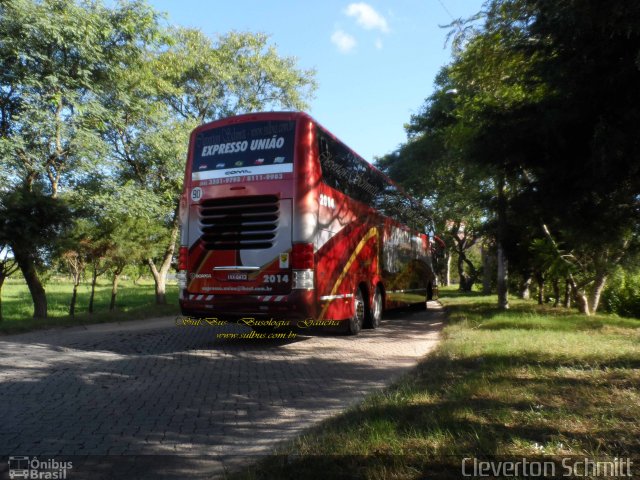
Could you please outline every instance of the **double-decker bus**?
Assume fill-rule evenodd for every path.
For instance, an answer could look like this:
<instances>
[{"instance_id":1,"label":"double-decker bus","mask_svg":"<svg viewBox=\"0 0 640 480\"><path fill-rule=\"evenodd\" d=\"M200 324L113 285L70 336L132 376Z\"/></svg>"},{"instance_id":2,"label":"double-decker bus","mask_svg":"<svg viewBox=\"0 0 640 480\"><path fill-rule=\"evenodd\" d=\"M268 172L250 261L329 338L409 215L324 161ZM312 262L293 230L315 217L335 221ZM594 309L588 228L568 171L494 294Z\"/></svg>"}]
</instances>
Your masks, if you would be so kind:
<instances>
[{"instance_id":1,"label":"double-decker bus","mask_svg":"<svg viewBox=\"0 0 640 480\"><path fill-rule=\"evenodd\" d=\"M308 321L316 325L341 323L349 334L356 334L364 327L378 327L384 309L430 300L435 284L428 236L422 232L429 221L419 204L408 197L393 182L351 150L308 115L300 112L270 112L235 116L199 126L191 135L180 213L181 227L179 258L180 305L183 314L196 317L242 317Z\"/></svg>"}]
</instances>

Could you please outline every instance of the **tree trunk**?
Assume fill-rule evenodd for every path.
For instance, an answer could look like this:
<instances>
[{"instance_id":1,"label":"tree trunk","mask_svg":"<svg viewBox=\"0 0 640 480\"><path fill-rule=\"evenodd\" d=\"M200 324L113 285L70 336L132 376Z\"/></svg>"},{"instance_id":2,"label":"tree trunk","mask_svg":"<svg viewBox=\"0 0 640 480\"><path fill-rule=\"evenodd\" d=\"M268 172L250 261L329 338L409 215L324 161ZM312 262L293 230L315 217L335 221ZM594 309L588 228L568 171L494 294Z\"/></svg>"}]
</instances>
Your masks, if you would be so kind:
<instances>
[{"instance_id":1,"label":"tree trunk","mask_svg":"<svg viewBox=\"0 0 640 480\"><path fill-rule=\"evenodd\" d=\"M573 292L579 312L588 316L591 315L586 295L582 292L578 290Z\"/></svg>"},{"instance_id":2,"label":"tree trunk","mask_svg":"<svg viewBox=\"0 0 640 480\"><path fill-rule=\"evenodd\" d=\"M544 297L545 281L544 277L541 273L537 272L535 275L538 286L537 301L538 305L543 305L544 301Z\"/></svg>"},{"instance_id":3,"label":"tree trunk","mask_svg":"<svg viewBox=\"0 0 640 480\"><path fill-rule=\"evenodd\" d=\"M473 286L477 280L478 276L478 272L472 262L463 254L463 262L467 265L470 272L467 276L467 284L464 291L471 292Z\"/></svg>"},{"instance_id":4,"label":"tree trunk","mask_svg":"<svg viewBox=\"0 0 640 480\"><path fill-rule=\"evenodd\" d=\"M607 275L603 273L598 273L596 277L594 284L594 288L590 304L590 309L592 314L596 313L598 309L601 295L606 285L607 279Z\"/></svg>"},{"instance_id":5,"label":"tree trunk","mask_svg":"<svg viewBox=\"0 0 640 480\"><path fill-rule=\"evenodd\" d=\"M471 292L477 278L476 272L471 268L469 269L472 270L471 274L466 273L464 268L464 264L470 265L472 263L465 258L461 258L459 255L458 265L459 279L460 277L459 290L466 292Z\"/></svg>"},{"instance_id":6,"label":"tree trunk","mask_svg":"<svg viewBox=\"0 0 640 480\"><path fill-rule=\"evenodd\" d=\"M156 303L164 305L167 304L166 293L166 277L167 271L161 267L159 278L157 279L156 286Z\"/></svg>"},{"instance_id":7,"label":"tree trunk","mask_svg":"<svg viewBox=\"0 0 640 480\"><path fill-rule=\"evenodd\" d=\"M466 237L464 240L454 239L456 242L456 252L458 256L457 266L460 283L459 284L459 290L466 292L470 292L478 277L478 273L474 265L466 256L465 251L475 243L475 239L468 241ZM469 274L465 269L465 263L466 264Z\"/></svg>"},{"instance_id":8,"label":"tree trunk","mask_svg":"<svg viewBox=\"0 0 640 480\"><path fill-rule=\"evenodd\" d=\"M526 272L523 281L520 287L520 298L526 300L530 299L530 289L532 281L532 277L530 273Z\"/></svg>"},{"instance_id":9,"label":"tree trunk","mask_svg":"<svg viewBox=\"0 0 640 480\"><path fill-rule=\"evenodd\" d=\"M553 307L558 307L560 300L560 291L559 282L558 278L554 278L552 282L553 292L554 296L554 300Z\"/></svg>"},{"instance_id":10,"label":"tree trunk","mask_svg":"<svg viewBox=\"0 0 640 480\"><path fill-rule=\"evenodd\" d=\"M115 271L114 274L112 284L111 300L110 302L109 311L113 311L115 308L116 300L118 289L118 284L121 273L121 271Z\"/></svg>"},{"instance_id":11,"label":"tree trunk","mask_svg":"<svg viewBox=\"0 0 640 480\"><path fill-rule=\"evenodd\" d=\"M586 315L590 315L590 312L588 300L582 288L578 286L572 274L570 272L567 277L567 281L570 286L578 308L580 312ZM545 234L550 241L559 258L562 258L557 244L550 232L546 224L542 223L542 227ZM567 263L565 259L565 263Z\"/></svg>"},{"instance_id":12,"label":"tree trunk","mask_svg":"<svg viewBox=\"0 0 640 480\"><path fill-rule=\"evenodd\" d=\"M69 311L69 315L73 318L75 317L75 309L77 301L77 289L80 283L82 275L84 268L84 264L81 262L74 262L73 257L69 257L68 264L71 272L71 277L73 284L72 297L70 303ZM80 258L79 256L74 258L77 260Z\"/></svg>"},{"instance_id":13,"label":"tree trunk","mask_svg":"<svg viewBox=\"0 0 640 480\"><path fill-rule=\"evenodd\" d=\"M89 313L92 314L94 309L94 301L95 289L97 281L98 274L96 265L94 265L92 276L91 292L90 296L89 307Z\"/></svg>"},{"instance_id":14,"label":"tree trunk","mask_svg":"<svg viewBox=\"0 0 640 480\"><path fill-rule=\"evenodd\" d=\"M448 287L451 283L450 274L451 276L451 264L452 256L450 251L446 250L445 251L444 255L445 257L445 263L444 261L445 267L444 272L443 285Z\"/></svg>"},{"instance_id":15,"label":"tree trunk","mask_svg":"<svg viewBox=\"0 0 640 480\"><path fill-rule=\"evenodd\" d=\"M467 286L469 278L464 270L464 263L462 258L462 254L458 253L457 268L458 272L459 282L459 291L468 291Z\"/></svg>"},{"instance_id":16,"label":"tree trunk","mask_svg":"<svg viewBox=\"0 0 640 480\"><path fill-rule=\"evenodd\" d=\"M47 318L47 299L45 289L40 281L36 270L34 261L30 254L24 251L17 245L13 243L12 248L14 255L26 282L32 298L34 310L33 318Z\"/></svg>"},{"instance_id":17,"label":"tree trunk","mask_svg":"<svg viewBox=\"0 0 640 480\"><path fill-rule=\"evenodd\" d=\"M70 303L69 314L73 319L75 316L75 309L77 297L77 285L74 280L74 284L72 294L71 302Z\"/></svg>"},{"instance_id":18,"label":"tree trunk","mask_svg":"<svg viewBox=\"0 0 640 480\"><path fill-rule=\"evenodd\" d=\"M156 304L166 304L166 277L171 265L179 228L177 210L174 214L174 219L170 238L170 242L165 251L160 269L158 270L152 258L147 259L150 268L154 278L155 286Z\"/></svg>"},{"instance_id":19,"label":"tree trunk","mask_svg":"<svg viewBox=\"0 0 640 480\"><path fill-rule=\"evenodd\" d=\"M497 283L498 305L499 309L509 309L508 296L508 262L504 253L501 242L498 242L497 247Z\"/></svg>"},{"instance_id":20,"label":"tree trunk","mask_svg":"<svg viewBox=\"0 0 640 480\"><path fill-rule=\"evenodd\" d=\"M587 315L587 316L591 314L587 297L583 290L578 286L572 276L571 274L569 277L572 293L576 302L577 307L580 313Z\"/></svg>"},{"instance_id":21,"label":"tree trunk","mask_svg":"<svg viewBox=\"0 0 640 480\"><path fill-rule=\"evenodd\" d=\"M508 296L508 264L503 245L506 235L507 218L506 213L507 208L505 195L506 173L502 172L498 181L498 188L497 195L498 199L497 206L497 282L498 308L504 310L509 309Z\"/></svg>"},{"instance_id":22,"label":"tree trunk","mask_svg":"<svg viewBox=\"0 0 640 480\"><path fill-rule=\"evenodd\" d=\"M570 308L571 304L571 286L569 280L565 280L565 290L564 294L563 307L566 308Z\"/></svg>"},{"instance_id":23,"label":"tree trunk","mask_svg":"<svg viewBox=\"0 0 640 480\"><path fill-rule=\"evenodd\" d=\"M485 296L491 294L491 275L490 273L492 269L490 254L489 249L483 244L481 250L482 263L483 269L482 288L482 292Z\"/></svg>"},{"instance_id":24,"label":"tree trunk","mask_svg":"<svg viewBox=\"0 0 640 480\"><path fill-rule=\"evenodd\" d=\"M152 258L148 258L147 261L153 276L155 284L155 288L156 304L166 304L166 277L162 273L162 265L160 270L158 270Z\"/></svg>"}]
</instances>

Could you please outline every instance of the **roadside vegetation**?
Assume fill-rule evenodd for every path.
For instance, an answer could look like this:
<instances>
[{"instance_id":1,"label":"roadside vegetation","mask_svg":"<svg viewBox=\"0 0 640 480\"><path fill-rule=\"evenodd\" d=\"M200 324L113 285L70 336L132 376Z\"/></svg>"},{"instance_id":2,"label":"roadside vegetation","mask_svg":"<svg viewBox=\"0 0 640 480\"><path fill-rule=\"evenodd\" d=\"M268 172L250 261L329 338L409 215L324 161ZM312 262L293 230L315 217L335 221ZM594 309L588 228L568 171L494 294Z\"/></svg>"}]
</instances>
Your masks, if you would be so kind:
<instances>
[{"instance_id":1,"label":"roadside vegetation","mask_svg":"<svg viewBox=\"0 0 640 480\"><path fill-rule=\"evenodd\" d=\"M280 456L270 458L233 478L376 478L380 479L461 478L461 461L463 457L500 456L513 458L545 456L630 457L640 452L640 330L640 321L608 315L585 315L511 298L511 310L498 310L493 297L472 293L461 293L446 289L441 300L448 310L448 321L440 346L399 382L339 416L322 423L277 452Z\"/></svg>"},{"instance_id":2,"label":"roadside vegetation","mask_svg":"<svg viewBox=\"0 0 640 480\"><path fill-rule=\"evenodd\" d=\"M551 297L588 315L604 311L638 317L638 270L640 262L640 147L635 126L640 119L640 64L640 22L640 4L628 2L521 0L487 0L476 15L450 23L451 61L441 69L434 81L434 91L406 124L407 141L395 151L377 160L377 166L434 211L434 231L443 241L438 273L447 285L450 270L456 271L461 291L472 291L475 284L482 283L485 293L497 292L499 306L508 309L508 292L527 298L535 289L542 304Z\"/></svg>"},{"instance_id":3,"label":"roadside vegetation","mask_svg":"<svg viewBox=\"0 0 640 480\"><path fill-rule=\"evenodd\" d=\"M72 294L73 283L66 279L51 278L47 284L46 289L49 300L49 315L47 319L33 318L30 292L22 279L8 279L4 286L2 298L3 319L0 323L0 333L14 333L46 328L108 322L115 322L179 314L177 285L171 283L167 287L167 303L162 305L155 304L154 283L151 279L141 279L135 283L131 280L122 281L114 310L109 310L113 288L109 281L98 281L95 293L93 314L88 312L91 293L91 284L82 284L78 286L75 317L69 316L69 300Z\"/></svg>"}]
</instances>

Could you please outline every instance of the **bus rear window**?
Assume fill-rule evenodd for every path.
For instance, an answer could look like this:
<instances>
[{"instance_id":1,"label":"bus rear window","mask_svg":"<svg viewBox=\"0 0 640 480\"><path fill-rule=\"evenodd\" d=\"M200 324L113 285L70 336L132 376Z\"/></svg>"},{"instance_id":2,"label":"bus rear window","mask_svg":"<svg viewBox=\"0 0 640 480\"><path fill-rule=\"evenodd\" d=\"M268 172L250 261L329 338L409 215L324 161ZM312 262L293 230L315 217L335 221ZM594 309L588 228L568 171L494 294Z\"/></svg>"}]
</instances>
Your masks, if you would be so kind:
<instances>
[{"instance_id":1,"label":"bus rear window","mask_svg":"<svg viewBox=\"0 0 640 480\"><path fill-rule=\"evenodd\" d=\"M261 121L243 123L217 128L199 133L196 138L195 143L192 173L197 174L198 172L266 166L272 166L267 170L272 171L278 170L278 165L293 164L295 129L295 121ZM283 171L291 171L289 165Z\"/></svg>"}]
</instances>

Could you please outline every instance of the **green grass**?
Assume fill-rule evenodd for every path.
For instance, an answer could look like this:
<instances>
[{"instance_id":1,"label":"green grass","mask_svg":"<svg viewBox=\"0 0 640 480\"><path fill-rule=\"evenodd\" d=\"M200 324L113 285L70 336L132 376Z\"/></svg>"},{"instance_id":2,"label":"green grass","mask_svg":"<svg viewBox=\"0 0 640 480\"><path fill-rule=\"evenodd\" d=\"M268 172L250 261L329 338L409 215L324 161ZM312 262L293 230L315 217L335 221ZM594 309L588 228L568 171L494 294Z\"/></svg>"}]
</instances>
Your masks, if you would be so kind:
<instances>
[{"instance_id":1,"label":"green grass","mask_svg":"<svg viewBox=\"0 0 640 480\"><path fill-rule=\"evenodd\" d=\"M0 333L12 333L44 328L116 321L122 321L177 314L178 310L177 294L178 290L176 285L167 285L167 305L155 305L154 283L150 280L143 280L137 285L130 281L121 282L116 302L116 310L112 312L108 310L111 297L111 284L107 281L98 282L96 289L93 314L88 313L90 285L81 284L78 289L75 319L68 316L72 285L69 281L58 279L50 279L45 286L48 300L48 319L33 319L33 306L30 294L23 280L9 278L2 289L2 307L3 319L0 325Z\"/></svg>"},{"instance_id":2,"label":"green grass","mask_svg":"<svg viewBox=\"0 0 640 480\"><path fill-rule=\"evenodd\" d=\"M365 402L341 415L324 422L279 450L280 454L238 474L236 478L370 478L374 479L461 478L460 462L463 457L490 455L516 457L585 455L611 458L638 455L640 449L640 321L603 315L586 318L571 311L538 306L531 302L512 300L510 310L505 312L495 309L496 298L443 291L441 301L447 307L449 320L439 347L412 372L390 388L367 398Z\"/></svg>"}]
</instances>

